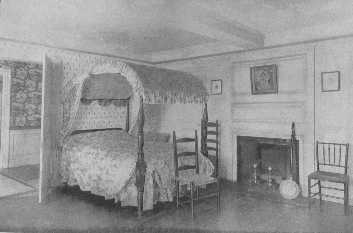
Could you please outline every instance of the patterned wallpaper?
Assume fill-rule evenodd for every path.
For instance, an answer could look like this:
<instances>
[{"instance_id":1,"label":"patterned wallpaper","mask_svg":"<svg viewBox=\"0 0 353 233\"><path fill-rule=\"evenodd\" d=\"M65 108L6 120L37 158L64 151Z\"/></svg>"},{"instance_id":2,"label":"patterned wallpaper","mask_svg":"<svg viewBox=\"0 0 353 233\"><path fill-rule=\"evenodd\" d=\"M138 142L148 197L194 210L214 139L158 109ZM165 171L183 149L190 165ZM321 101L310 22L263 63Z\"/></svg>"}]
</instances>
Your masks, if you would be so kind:
<instances>
[{"instance_id":1,"label":"patterned wallpaper","mask_svg":"<svg viewBox=\"0 0 353 233\"><path fill-rule=\"evenodd\" d=\"M9 68L11 71L11 99L10 116L10 129L27 129L40 128L41 124L41 109L42 75L42 65L40 64L23 62L11 61L0 61L0 67Z\"/></svg>"}]
</instances>

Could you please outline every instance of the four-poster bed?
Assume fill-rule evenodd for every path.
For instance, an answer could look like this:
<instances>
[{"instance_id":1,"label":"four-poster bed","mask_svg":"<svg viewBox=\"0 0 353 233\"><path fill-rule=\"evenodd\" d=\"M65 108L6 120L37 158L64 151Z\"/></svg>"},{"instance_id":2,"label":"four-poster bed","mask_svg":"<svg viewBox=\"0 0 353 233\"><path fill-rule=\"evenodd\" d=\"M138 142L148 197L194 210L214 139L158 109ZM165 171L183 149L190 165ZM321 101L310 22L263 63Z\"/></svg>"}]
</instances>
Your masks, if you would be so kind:
<instances>
[{"instance_id":1,"label":"four-poster bed","mask_svg":"<svg viewBox=\"0 0 353 233\"><path fill-rule=\"evenodd\" d=\"M59 142L61 151L61 171L62 181L66 182L97 194L101 194L107 198L126 201L127 205L134 205L131 200L132 195L137 201L138 215L141 216L143 210L153 205L155 195L164 196L158 200L172 200L173 193L171 185L175 183L169 179L173 177L173 151L172 144L159 141L151 142L149 138L145 138L144 126L145 122L145 105L152 104L173 104L177 103L192 104L205 104L203 118L207 117L207 91L200 80L188 73L128 63L107 64L98 66L73 80L69 80L64 84L63 119L63 126L61 130L61 138ZM92 109L82 113L85 105L91 105L97 102L95 109L111 105L120 106L118 113L126 118L117 122L110 119L109 122L96 120L91 122L86 116L88 112L96 117L97 112ZM207 158L202 156L200 172L213 173L212 164ZM115 168L105 168L103 172L100 163L109 167L111 163ZM121 171L121 166L131 169ZM118 174L115 180L113 180L113 174ZM103 116L111 115L103 111ZM153 188L158 184L158 192ZM201 121L207 123L207 118ZM135 197L134 188L137 192ZM87 122L81 125L82 121ZM183 161L187 163L191 161Z\"/></svg>"}]
</instances>

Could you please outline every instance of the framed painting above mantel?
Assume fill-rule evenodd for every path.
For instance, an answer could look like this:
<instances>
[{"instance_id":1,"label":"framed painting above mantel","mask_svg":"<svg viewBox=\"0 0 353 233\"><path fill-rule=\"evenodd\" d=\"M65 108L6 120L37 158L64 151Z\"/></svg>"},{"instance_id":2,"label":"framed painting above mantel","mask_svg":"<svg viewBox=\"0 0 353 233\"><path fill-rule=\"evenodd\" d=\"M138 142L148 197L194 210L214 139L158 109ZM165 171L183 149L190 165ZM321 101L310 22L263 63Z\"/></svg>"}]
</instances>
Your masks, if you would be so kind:
<instances>
[{"instance_id":1,"label":"framed painting above mantel","mask_svg":"<svg viewBox=\"0 0 353 233\"><path fill-rule=\"evenodd\" d=\"M255 66L250 68L251 84L251 91L252 95L267 94L274 94L278 93L278 87L277 66L276 64L273 64L269 65Z\"/></svg>"}]
</instances>

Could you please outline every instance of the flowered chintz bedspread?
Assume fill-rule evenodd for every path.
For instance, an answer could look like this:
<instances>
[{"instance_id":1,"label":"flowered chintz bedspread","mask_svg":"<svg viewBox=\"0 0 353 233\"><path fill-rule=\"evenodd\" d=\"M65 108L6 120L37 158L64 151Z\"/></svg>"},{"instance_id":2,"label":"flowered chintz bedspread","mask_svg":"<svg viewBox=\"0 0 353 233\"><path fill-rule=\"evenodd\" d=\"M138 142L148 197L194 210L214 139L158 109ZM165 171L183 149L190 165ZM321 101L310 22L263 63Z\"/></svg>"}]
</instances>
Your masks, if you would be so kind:
<instances>
[{"instance_id":1,"label":"flowered chintz bedspread","mask_svg":"<svg viewBox=\"0 0 353 233\"><path fill-rule=\"evenodd\" d=\"M61 164L61 170L62 182L72 185L79 185L81 190L88 191L97 195L103 196L107 199L114 199L121 202L122 205L137 206L137 190L135 184L135 165L137 158L137 138L130 135L123 131L117 130L107 130L103 131L89 132L72 135L64 142ZM174 188L174 172L173 145L169 143L152 141L145 141L144 150L145 160L147 164L144 192L144 210L152 209L154 204L158 201L172 201ZM212 174L213 170L213 165L208 159L200 154L199 157L200 173ZM192 161L182 161L186 164Z\"/></svg>"}]
</instances>

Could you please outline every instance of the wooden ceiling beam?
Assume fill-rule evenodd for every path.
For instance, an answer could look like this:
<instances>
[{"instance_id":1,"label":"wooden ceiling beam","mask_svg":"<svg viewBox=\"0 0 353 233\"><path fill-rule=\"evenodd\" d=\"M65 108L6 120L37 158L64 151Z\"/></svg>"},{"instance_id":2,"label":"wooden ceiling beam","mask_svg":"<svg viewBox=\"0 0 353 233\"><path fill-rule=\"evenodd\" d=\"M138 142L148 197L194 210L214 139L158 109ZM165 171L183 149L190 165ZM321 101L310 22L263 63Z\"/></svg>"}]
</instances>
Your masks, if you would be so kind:
<instances>
[{"instance_id":1,"label":"wooden ceiling beam","mask_svg":"<svg viewBox=\"0 0 353 233\"><path fill-rule=\"evenodd\" d=\"M187 31L199 34L203 36L217 40L218 42L231 43L235 43L240 47L246 49L258 48L264 46L264 35L254 30L252 30L241 25L239 23L222 21L221 22L215 18L213 18L207 21L206 20L196 19L185 17L180 21L172 23L170 26L175 27Z\"/></svg>"}]
</instances>

